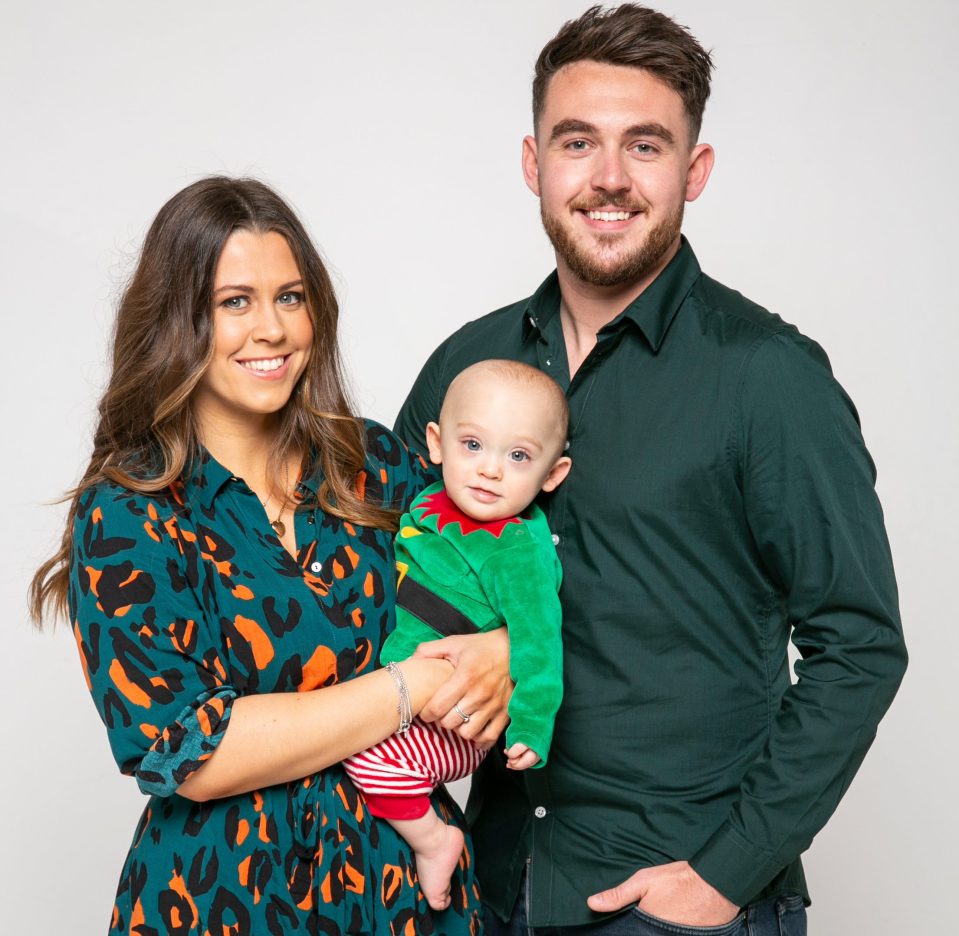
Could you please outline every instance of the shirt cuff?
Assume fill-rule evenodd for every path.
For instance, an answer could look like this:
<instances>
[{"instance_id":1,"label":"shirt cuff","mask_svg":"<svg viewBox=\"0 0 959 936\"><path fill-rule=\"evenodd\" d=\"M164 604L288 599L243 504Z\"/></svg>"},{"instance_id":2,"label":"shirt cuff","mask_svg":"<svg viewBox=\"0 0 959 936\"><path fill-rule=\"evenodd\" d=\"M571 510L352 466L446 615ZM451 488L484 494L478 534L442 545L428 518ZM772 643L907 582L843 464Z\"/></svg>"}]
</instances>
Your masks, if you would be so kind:
<instances>
[{"instance_id":1,"label":"shirt cuff","mask_svg":"<svg viewBox=\"0 0 959 936\"><path fill-rule=\"evenodd\" d=\"M176 720L162 731L133 772L141 791L147 795L169 796L176 792L177 788L210 757L220 742L227 727L236 693L232 688L222 687L208 693L204 693L182 710Z\"/></svg>"},{"instance_id":2,"label":"shirt cuff","mask_svg":"<svg viewBox=\"0 0 959 936\"><path fill-rule=\"evenodd\" d=\"M784 866L768 852L746 842L725 822L689 860L690 865L704 880L737 906L744 907L760 893L765 886Z\"/></svg>"}]
</instances>

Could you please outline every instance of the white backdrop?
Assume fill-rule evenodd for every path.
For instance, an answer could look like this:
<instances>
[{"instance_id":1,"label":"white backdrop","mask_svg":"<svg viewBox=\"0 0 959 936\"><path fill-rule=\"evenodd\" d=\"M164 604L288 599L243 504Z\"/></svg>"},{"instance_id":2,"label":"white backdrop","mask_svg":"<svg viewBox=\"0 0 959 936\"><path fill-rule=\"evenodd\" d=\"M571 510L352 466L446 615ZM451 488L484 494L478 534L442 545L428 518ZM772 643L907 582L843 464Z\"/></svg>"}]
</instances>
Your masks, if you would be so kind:
<instances>
[{"instance_id":1,"label":"white backdrop","mask_svg":"<svg viewBox=\"0 0 959 936\"><path fill-rule=\"evenodd\" d=\"M28 576L61 534L62 508L41 506L76 481L89 447L115 298L150 220L169 195L204 173L254 174L272 183L299 208L335 273L344 312L343 340L363 412L390 423L428 351L460 323L530 293L551 267L551 255L519 168L520 139L529 130L529 84L536 53L564 20L581 12L586 0L347 2L24 2L3 1L0 8L1 262L6 362L0 371L3 426L2 485L11 497L0 574L9 644L0 658L3 932L36 934L104 932L123 855L143 802L132 781L118 775L87 692L68 628L37 636L27 624L24 595ZM952 915L957 710L951 685L958 648L954 586L957 551L957 303L949 275L957 253L957 7L946 0L771 3L758 0L663 0L662 9L692 27L718 64L702 137L716 146L718 163L705 194L689 211L686 229L705 271L782 315L826 346L838 377L856 402L879 475L912 660L903 688L849 794L807 855L813 935L941 932Z\"/></svg>"}]
</instances>

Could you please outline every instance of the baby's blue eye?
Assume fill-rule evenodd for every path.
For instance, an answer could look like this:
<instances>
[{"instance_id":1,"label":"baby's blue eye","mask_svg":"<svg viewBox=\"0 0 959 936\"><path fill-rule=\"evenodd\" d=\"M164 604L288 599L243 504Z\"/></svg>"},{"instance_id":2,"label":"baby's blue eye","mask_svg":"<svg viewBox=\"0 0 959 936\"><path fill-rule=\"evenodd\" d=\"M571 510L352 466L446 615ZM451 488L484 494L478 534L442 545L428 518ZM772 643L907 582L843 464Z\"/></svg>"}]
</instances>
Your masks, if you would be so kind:
<instances>
[{"instance_id":1,"label":"baby's blue eye","mask_svg":"<svg viewBox=\"0 0 959 936\"><path fill-rule=\"evenodd\" d=\"M464 444L468 451L475 452L479 451L481 448L480 444L477 440L473 439L469 439L464 442Z\"/></svg>"},{"instance_id":2,"label":"baby's blue eye","mask_svg":"<svg viewBox=\"0 0 959 936\"><path fill-rule=\"evenodd\" d=\"M521 462L529 460L529 455L525 451L519 450L515 450L509 453L509 457L512 461L517 462Z\"/></svg>"}]
</instances>

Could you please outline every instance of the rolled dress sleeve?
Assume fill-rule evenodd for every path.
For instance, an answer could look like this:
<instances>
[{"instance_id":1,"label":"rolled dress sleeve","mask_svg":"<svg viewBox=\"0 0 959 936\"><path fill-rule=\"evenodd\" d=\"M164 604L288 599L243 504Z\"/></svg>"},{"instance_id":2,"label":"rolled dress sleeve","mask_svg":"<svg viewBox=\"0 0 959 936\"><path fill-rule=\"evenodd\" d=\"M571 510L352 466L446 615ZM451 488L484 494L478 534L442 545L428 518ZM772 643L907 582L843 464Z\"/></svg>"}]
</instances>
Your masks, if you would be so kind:
<instances>
[{"instance_id":1,"label":"rolled dress sleeve","mask_svg":"<svg viewBox=\"0 0 959 936\"><path fill-rule=\"evenodd\" d=\"M75 523L69 594L70 613L87 683L106 728L113 754L122 772L134 776L142 792L167 797L211 756L226 730L236 692L230 684L218 640L219 628L211 625L198 595L200 575L195 537L178 526L176 505L172 498L136 494L111 484L101 484L82 495Z\"/></svg>"},{"instance_id":2,"label":"rolled dress sleeve","mask_svg":"<svg viewBox=\"0 0 959 936\"><path fill-rule=\"evenodd\" d=\"M793 628L792 639L802 658L796 665L796 680L770 708L768 739L761 754L742 779L738 797L724 822L690 861L700 875L738 905L743 905L805 849L833 812L857 770L900 683L906 662L891 556L874 487L875 469L863 442L855 408L831 374L827 358L818 345L794 333L779 333L761 341L745 368L740 388L735 453L748 523L769 581L771 614L782 613Z\"/></svg>"}]
</instances>

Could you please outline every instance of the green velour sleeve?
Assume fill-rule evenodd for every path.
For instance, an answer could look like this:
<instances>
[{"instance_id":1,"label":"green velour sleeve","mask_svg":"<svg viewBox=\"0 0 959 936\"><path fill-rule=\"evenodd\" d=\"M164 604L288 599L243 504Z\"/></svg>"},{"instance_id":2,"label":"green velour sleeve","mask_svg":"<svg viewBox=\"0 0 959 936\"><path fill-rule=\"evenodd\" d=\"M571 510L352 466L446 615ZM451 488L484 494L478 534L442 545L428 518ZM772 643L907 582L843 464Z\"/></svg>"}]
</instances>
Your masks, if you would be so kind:
<instances>
[{"instance_id":1,"label":"green velour sleeve","mask_svg":"<svg viewBox=\"0 0 959 936\"><path fill-rule=\"evenodd\" d=\"M742 780L737 797L724 822L690 860L694 869L735 904L744 905L806 848L831 815L856 772L901 681L906 662L892 562L874 484L874 468L863 441L856 411L830 372L827 358L818 345L797 335L778 334L759 344L741 380L735 448L747 519L773 594L786 610L800 658L796 665L796 682L787 689L771 714L767 743Z\"/></svg>"},{"instance_id":2,"label":"green velour sleeve","mask_svg":"<svg viewBox=\"0 0 959 936\"><path fill-rule=\"evenodd\" d=\"M537 767L546 763L552 738L554 720L562 698L562 646L561 629L562 615L558 592L557 562L544 547L531 541L527 544L511 547L494 553L479 569L480 580L493 608L506 623L510 639L510 673L516 684L508 709L510 720L506 735L507 745L522 743L537 753L541 759Z\"/></svg>"}]
</instances>

